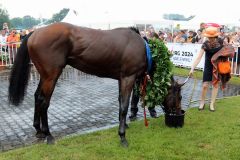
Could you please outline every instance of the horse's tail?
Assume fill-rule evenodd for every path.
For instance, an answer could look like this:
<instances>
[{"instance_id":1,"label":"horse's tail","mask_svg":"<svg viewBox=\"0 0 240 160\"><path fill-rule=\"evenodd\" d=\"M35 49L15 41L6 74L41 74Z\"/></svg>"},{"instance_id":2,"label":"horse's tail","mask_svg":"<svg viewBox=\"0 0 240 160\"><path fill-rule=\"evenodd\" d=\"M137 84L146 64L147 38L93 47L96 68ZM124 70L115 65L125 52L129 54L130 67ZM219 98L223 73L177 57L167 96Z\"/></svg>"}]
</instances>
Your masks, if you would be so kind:
<instances>
[{"instance_id":1,"label":"horse's tail","mask_svg":"<svg viewBox=\"0 0 240 160\"><path fill-rule=\"evenodd\" d=\"M29 76L30 70L30 63L29 65L30 60L27 43L29 38L33 32L30 32L24 39L19 49L18 49L16 57L14 62L13 67L11 71L9 82L9 96L8 98L10 103L14 105L19 105L22 101L24 98L26 87L28 83Z\"/></svg>"}]
</instances>

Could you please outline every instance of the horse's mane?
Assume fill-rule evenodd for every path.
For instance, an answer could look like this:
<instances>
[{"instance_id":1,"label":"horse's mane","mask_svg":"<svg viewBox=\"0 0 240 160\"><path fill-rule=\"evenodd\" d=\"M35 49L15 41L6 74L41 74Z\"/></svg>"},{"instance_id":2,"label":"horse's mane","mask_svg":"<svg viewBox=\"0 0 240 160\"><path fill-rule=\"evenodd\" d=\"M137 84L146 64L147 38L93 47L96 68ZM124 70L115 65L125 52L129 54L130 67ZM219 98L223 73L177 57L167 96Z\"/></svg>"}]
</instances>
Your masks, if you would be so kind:
<instances>
[{"instance_id":1,"label":"horse's mane","mask_svg":"<svg viewBox=\"0 0 240 160\"><path fill-rule=\"evenodd\" d=\"M133 26L132 26L128 28L140 35L140 32L138 28Z\"/></svg>"}]
</instances>

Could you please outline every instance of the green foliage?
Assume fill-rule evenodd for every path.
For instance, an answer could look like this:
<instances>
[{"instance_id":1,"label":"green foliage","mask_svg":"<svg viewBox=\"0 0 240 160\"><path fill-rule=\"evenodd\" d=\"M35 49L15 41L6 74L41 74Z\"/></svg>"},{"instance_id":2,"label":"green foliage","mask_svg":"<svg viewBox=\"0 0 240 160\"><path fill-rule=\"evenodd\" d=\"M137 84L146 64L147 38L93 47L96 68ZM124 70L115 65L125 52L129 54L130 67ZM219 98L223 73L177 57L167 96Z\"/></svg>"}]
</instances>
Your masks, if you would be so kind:
<instances>
[{"instance_id":1,"label":"green foliage","mask_svg":"<svg viewBox=\"0 0 240 160\"><path fill-rule=\"evenodd\" d=\"M65 17L69 11L69 8L63 8L62 11L61 9L59 13L55 13L52 17L47 23L49 24L62 21Z\"/></svg>"},{"instance_id":2,"label":"green foliage","mask_svg":"<svg viewBox=\"0 0 240 160\"><path fill-rule=\"evenodd\" d=\"M10 21L12 27L15 28L23 28L23 19L19 17L14 17L16 18L12 18Z\"/></svg>"},{"instance_id":3,"label":"green foliage","mask_svg":"<svg viewBox=\"0 0 240 160\"><path fill-rule=\"evenodd\" d=\"M160 105L164 99L167 93L167 88L168 88L170 84L171 71L173 67L172 61L171 63L170 59L171 55L166 46L161 40L157 39L150 39L149 41L149 45L151 49L154 66L154 73L152 78L152 82L148 82L146 89L145 104L145 106L149 107L153 107L157 105Z\"/></svg>"},{"instance_id":4,"label":"green foliage","mask_svg":"<svg viewBox=\"0 0 240 160\"><path fill-rule=\"evenodd\" d=\"M7 22L9 25L10 20L9 22L9 15L6 9L1 8L1 4L0 6L0 29L2 29L3 23Z\"/></svg>"},{"instance_id":5,"label":"green foliage","mask_svg":"<svg viewBox=\"0 0 240 160\"><path fill-rule=\"evenodd\" d=\"M23 18L19 17L12 18L10 21L11 27L12 28L22 28L26 29L31 28L40 23L40 20L39 19L35 19L35 18L28 15L24 16Z\"/></svg>"},{"instance_id":6,"label":"green foliage","mask_svg":"<svg viewBox=\"0 0 240 160\"><path fill-rule=\"evenodd\" d=\"M31 28L36 25L40 23L40 21L36 19L35 18L28 15L26 16L24 16L22 20L23 28Z\"/></svg>"},{"instance_id":7,"label":"green foliage","mask_svg":"<svg viewBox=\"0 0 240 160\"><path fill-rule=\"evenodd\" d=\"M9 26L9 28L22 28L26 29L31 28L39 24L42 21L39 19L35 19L34 17L27 15L21 18L22 17L15 17L10 20L9 17L8 13L6 9L2 9L0 4L0 28L2 28L3 24L3 23L7 22ZM67 8L63 8L63 9L58 12L60 13L55 13L50 20L44 19L42 20L46 23L44 24L50 24L55 22L59 22L66 16L69 11L69 9Z\"/></svg>"},{"instance_id":8,"label":"green foliage","mask_svg":"<svg viewBox=\"0 0 240 160\"><path fill-rule=\"evenodd\" d=\"M0 54L0 61L4 61L5 62L9 60L9 56L7 55L2 54L1 56Z\"/></svg>"}]
</instances>

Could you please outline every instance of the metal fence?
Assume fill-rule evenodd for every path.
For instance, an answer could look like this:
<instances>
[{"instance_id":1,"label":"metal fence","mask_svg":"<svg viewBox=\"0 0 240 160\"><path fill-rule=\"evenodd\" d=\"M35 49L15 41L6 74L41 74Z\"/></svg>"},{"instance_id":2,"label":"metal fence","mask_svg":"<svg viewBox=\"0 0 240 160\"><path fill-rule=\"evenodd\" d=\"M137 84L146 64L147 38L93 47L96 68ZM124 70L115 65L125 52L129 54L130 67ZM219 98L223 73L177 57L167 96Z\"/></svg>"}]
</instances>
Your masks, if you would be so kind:
<instances>
[{"instance_id":1,"label":"metal fence","mask_svg":"<svg viewBox=\"0 0 240 160\"><path fill-rule=\"evenodd\" d=\"M15 57L17 53L17 51L20 45L20 42L16 43L11 43L4 45L0 44L0 66L11 66L13 63L15 59Z\"/></svg>"},{"instance_id":2,"label":"metal fence","mask_svg":"<svg viewBox=\"0 0 240 160\"><path fill-rule=\"evenodd\" d=\"M240 73L240 45L239 47L235 47L235 53L234 58L232 58L230 59L231 63L232 74L234 75L238 75L239 77Z\"/></svg>"},{"instance_id":3,"label":"metal fence","mask_svg":"<svg viewBox=\"0 0 240 160\"><path fill-rule=\"evenodd\" d=\"M17 53L17 51L20 46L20 42L16 43L13 43L5 45L1 45L0 43L0 67L6 66L10 66L13 65L14 60ZM238 47L236 47L235 50L236 51L234 56L235 57L229 60L233 63L231 63L231 67L232 71L231 70L232 75L236 75L239 76L240 74L240 46Z\"/></svg>"}]
</instances>

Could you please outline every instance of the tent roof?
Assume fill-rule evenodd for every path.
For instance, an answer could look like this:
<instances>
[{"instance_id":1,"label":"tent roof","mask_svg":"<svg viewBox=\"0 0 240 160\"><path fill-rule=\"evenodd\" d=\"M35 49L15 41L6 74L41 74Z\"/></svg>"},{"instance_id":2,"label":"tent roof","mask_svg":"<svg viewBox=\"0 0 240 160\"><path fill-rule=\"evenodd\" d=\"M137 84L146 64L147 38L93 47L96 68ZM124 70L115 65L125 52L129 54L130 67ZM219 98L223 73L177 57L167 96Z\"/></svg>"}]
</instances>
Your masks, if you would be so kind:
<instances>
[{"instance_id":1,"label":"tent roof","mask_svg":"<svg viewBox=\"0 0 240 160\"><path fill-rule=\"evenodd\" d=\"M110 23L111 27L111 28L122 27L130 26L136 24L154 24L171 25L174 23L173 22L169 20L165 20L161 18L154 17L150 17L152 18L146 16L142 17L138 17L135 15L128 15L128 16L116 14L100 13L91 12L87 10L82 10L79 12L75 10L71 9L70 9L68 13L64 19L61 21L76 25L90 27L95 28L108 29Z\"/></svg>"}]
</instances>

